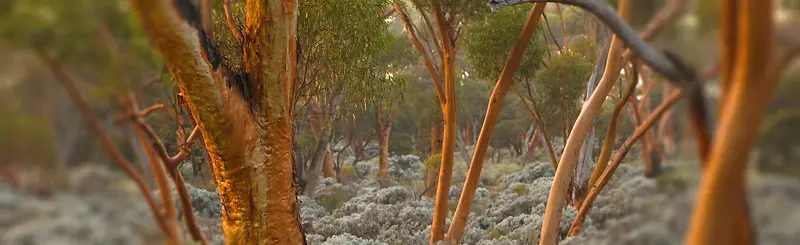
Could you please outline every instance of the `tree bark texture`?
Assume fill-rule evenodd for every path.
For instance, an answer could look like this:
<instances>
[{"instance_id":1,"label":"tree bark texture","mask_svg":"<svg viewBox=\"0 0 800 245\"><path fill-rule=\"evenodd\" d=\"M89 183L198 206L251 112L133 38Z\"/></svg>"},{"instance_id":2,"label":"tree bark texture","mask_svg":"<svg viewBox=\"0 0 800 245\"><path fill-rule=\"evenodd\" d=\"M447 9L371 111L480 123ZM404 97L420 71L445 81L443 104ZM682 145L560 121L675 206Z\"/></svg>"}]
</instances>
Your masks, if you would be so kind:
<instances>
[{"instance_id":1,"label":"tree bark texture","mask_svg":"<svg viewBox=\"0 0 800 245\"><path fill-rule=\"evenodd\" d=\"M222 205L222 227L228 244L305 244L298 212L297 189L292 158L292 109L290 105L296 61L297 2L290 0L268 3L264 0L247 0L243 49L244 65L250 93L244 94L225 85L225 73L212 70L212 64L205 57L200 42L201 35L180 16L173 1L135 0L130 2L136 10L145 32L161 55L176 81L204 137L204 142L210 157Z\"/></svg>"},{"instance_id":2,"label":"tree bark texture","mask_svg":"<svg viewBox=\"0 0 800 245\"><path fill-rule=\"evenodd\" d=\"M580 149L578 158L573 176L571 195L572 193L573 206L579 207L588 190L587 185L592 173L594 141L594 122L592 121L588 132ZM595 90L599 83L601 78L600 76L604 73L606 61L608 55L609 47L604 45L596 60L595 70L590 77L587 86L584 101L588 101L590 97Z\"/></svg>"}]
</instances>

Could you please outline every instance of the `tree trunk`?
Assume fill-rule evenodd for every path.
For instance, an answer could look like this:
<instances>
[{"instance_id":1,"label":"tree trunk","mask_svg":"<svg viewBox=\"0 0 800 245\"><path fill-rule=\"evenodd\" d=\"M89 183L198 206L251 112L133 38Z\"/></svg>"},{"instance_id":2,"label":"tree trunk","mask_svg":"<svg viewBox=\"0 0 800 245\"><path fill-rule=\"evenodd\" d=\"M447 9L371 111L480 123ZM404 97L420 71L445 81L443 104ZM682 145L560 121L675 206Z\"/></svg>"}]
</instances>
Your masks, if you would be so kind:
<instances>
[{"instance_id":1,"label":"tree trunk","mask_svg":"<svg viewBox=\"0 0 800 245\"><path fill-rule=\"evenodd\" d=\"M691 219L689 232L686 237L686 244L692 245L711 244L752 244L756 242L748 209L746 187L746 171L750 150L757 138L759 126L776 86L779 72L797 49L791 52L779 42L773 43L773 1L762 1L745 0L741 1L723 1L723 27L735 31L735 35L721 37L723 46L730 47L729 52L723 52L723 64L729 63L729 67L723 67L722 81L723 90L718 131L714 138L705 166L704 177L699 188L697 202Z\"/></svg>"},{"instance_id":2,"label":"tree trunk","mask_svg":"<svg viewBox=\"0 0 800 245\"><path fill-rule=\"evenodd\" d=\"M199 40L202 36L191 26L186 24L172 2L151 0L133 0L132 5L142 23L143 28L164 59L185 98L195 120L199 125L212 162L214 176L217 181L222 207L222 227L228 244L304 244L305 241L298 213L297 192L292 155L292 109L290 105L296 64L297 2L290 0L285 0L280 4L268 4L263 0L247 0L246 21L247 38L243 44L244 67L248 77L249 92L229 89L224 81L226 74L218 71L206 57Z\"/></svg>"},{"instance_id":3,"label":"tree trunk","mask_svg":"<svg viewBox=\"0 0 800 245\"><path fill-rule=\"evenodd\" d=\"M440 167L438 180L431 234L431 245L443 239L446 231L445 223L449 210L449 189L451 184L457 128L456 115L455 70L455 56L457 55L454 50L449 32L451 27L446 23L442 14L435 14L439 26L443 49L445 99L441 105L443 113L444 123L444 134L442 144L442 159Z\"/></svg>"},{"instance_id":4,"label":"tree trunk","mask_svg":"<svg viewBox=\"0 0 800 245\"><path fill-rule=\"evenodd\" d=\"M587 185L589 188L593 188L603 172L605 171L616 141L617 132L619 117L620 113L625 109L625 106L634 92L637 84L637 76L634 75L628 79L625 93L621 96L620 100L616 102L611 115L607 133L602 146L601 152L588 183ZM637 69L633 71L636 73Z\"/></svg>"},{"instance_id":5,"label":"tree trunk","mask_svg":"<svg viewBox=\"0 0 800 245\"><path fill-rule=\"evenodd\" d=\"M528 143L527 148L527 157L531 157L535 156L535 151L540 142L541 137L540 136L540 129L537 127L534 131L534 132Z\"/></svg>"},{"instance_id":6,"label":"tree trunk","mask_svg":"<svg viewBox=\"0 0 800 245\"><path fill-rule=\"evenodd\" d=\"M389 152L388 148L389 140L389 134L391 129L391 125L386 128L383 128L378 135L379 147L380 156L379 157L379 177L388 177L388 162Z\"/></svg>"},{"instance_id":7,"label":"tree trunk","mask_svg":"<svg viewBox=\"0 0 800 245\"><path fill-rule=\"evenodd\" d=\"M336 179L336 173L334 165L333 157L332 152L330 146L330 142L325 154L323 162L323 177L326 178L331 178Z\"/></svg>"},{"instance_id":8,"label":"tree trunk","mask_svg":"<svg viewBox=\"0 0 800 245\"><path fill-rule=\"evenodd\" d=\"M353 138L353 144L352 144L354 156L357 159L362 159L365 157L364 154L364 143L362 139L357 135L356 134Z\"/></svg>"},{"instance_id":9,"label":"tree trunk","mask_svg":"<svg viewBox=\"0 0 800 245\"><path fill-rule=\"evenodd\" d=\"M473 126L471 120L466 120L466 123L464 131L465 131L464 136L464 145L467 146L472 146L473 144L473 137L474 139L473 132Z\"/></svg>"},{"instance_id":10,"label":"tree trunk","mask_svg":"<svg viewBox=\"0 0 800 245\"><path fill-rule=\"evenodd\" d=\"M558 235L558 227L560 222L567 191L572 178L571 174L574 170L580 148L587 134L592 121L594 120L618 76L620 71L619 60L621 56L621 52L623 48L623 42L615 37L612 39L605 70L599 84L589 100L585 102L569 136L566 141L564 151L560 160L553 183L550 190L548 201L546 207L539 244L542 245L553 245L557 243ZM627 19L629 5L627 0L620 0L618 10L623 19Z\"/></svg>"},{"instance_id":11,"label":"tree trunk","mask_svg":"<svg viewBox=\"0 0 800 245\"><path fill-rule=\"evenodd\" d=\"M520 34L518 42L510 52L510 55L498 80L490 98L486 114L471 163L470 162L469 169L455 213L453 217L453 221L447 234L447 240L454 243L458 244L463 234L466 227L466 223L477 187L491 136L501 110L504 98L513 81L514 74L518 67L531 38L535 32L537 26L541 15L546 5L545 3L536 3L530 13Z\"/></svg>"},{"instance_id":12,"label":"tree trunk","mask_svg":"<svg viewBox=\"0 0 800 245\"><path fill-rule=\"evenodd\" d=\"M376 109L377 119L376 117L377 126L376 130L378 135L379 147L379 178L388 177L388 168L389 146L389 140L396 110L396 108L391 108L388 116L384 115L385 108L380 103Z\"/></svg>"},{"instance_id":13,"label":"tree trunk","mask_svg":"<svg viewBox=\"0 0 800 245\"><path fill-rule=\"evenodd\" d=\"M323 168L325 157L327 155L329 147L329 139L332 132L332 128L328 121L325 124L321 126L320 136L308 170L304 178L303 195L311 198L315 198L315 191L319 181L319 177Z\"/></svg>"},{"instance_id":14,"label":"tree trunk","mask_svg":"<svg viewBox=\"0 0 800 245\"><path fill-rule=\"evenodd\" d=\"M593 166L594 132L594 122L592 121L588 132L580 149L572 183L572 198L574 207L579 207L588 191L587 186L589 178L590 179ZM606 59L608 55L608 51L607 47L604 47L597 59L595 70L590 77L588 83L584 101L588 101L600 81L600 75L604 73Z\"/></svg>"}]
</instances>

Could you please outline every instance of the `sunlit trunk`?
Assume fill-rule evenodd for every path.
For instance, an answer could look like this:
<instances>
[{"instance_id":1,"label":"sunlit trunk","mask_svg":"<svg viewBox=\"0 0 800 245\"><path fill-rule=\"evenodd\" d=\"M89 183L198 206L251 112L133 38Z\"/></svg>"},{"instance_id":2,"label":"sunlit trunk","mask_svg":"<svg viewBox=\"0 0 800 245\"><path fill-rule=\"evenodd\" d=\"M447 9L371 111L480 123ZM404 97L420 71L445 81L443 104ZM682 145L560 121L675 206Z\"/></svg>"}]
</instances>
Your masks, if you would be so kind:
<instances>
[{"instance_id":1,"label":"sunlit trunk","mask_svg":"<svg viewBox=\"0 0 800 245\"><path fill-rule=\"evenodd\" d=\"M323 177L326 178L331 178L336 179L336 174L332 152L329 143L329 145L325 153L324 159L323 162Z\"/></svg>"},{"instance_id":2,"label":"sunlit trunk","mask_svg":"<svg viewBox=\"0 0 800 245\"><path fill-rule=\"evenodd\" d=\"M588 132L580 149L575 169L571 186L573 188L571 192L572 196L573 206L580 207L584 197L588 191L587 188L588 181L591 176L592 170L594 142L594 122L592 121ZM594 72L591 75L588 81L584 101L588 101L590 97L595 90L601 78L600 76L604 73L608 51L607 47L604 47L597 58Z\"/></svg>"},{"instance_id":3,"label":"sunlit trunk","mask_svg":"<svg viewBox=\"0 0 800 245\"><path fill-rule=\"evenodd\" d=\"M246 37L242 45L245 70L248 74L249 100L245 100L238 90L229 88L223 80L226 74L213 71L201 48L197 30L186 24L171 1L133 0L132 4L142 22L143 28L163 58L170 70L204 136L204 142L210 157L222 205L222 227L227 244L304 244L304 238L299 220L292 152L292 110L290 106L296 61L297 2L285 0L278 4L268 4L263 0L247 0Z\"/></svg>"},{"instance_id":4,"label":"sunlit trunk","mask_svg":"<svg viewBox=\"0 0 800 245\"><path fill-rule=\"evenodd\" d=\"M455 213L453 217L453 221L447 234L447 240L457 244L460 240L464 232L474 196L479 180L491 136L501 110L505 96L513 81L515 71L519 66L522 57L535 31L545 6L545 3L537 3L531 11L521 32L519 38L517 45L510 51L510 55L497 82L490 98L486 114L469 169ZM440 191L443 189L440 184Z\"/></svg>"},{"instance_id":5,"label":"sunlit trunk","mask_svg":"<svg viewBox=\"0 0 800 245\"><path fill-rule=\"evenodd\" d=\"M395 111L391 111L388 116L384 114L386 109L379 105L376 109L377 116L376 120L377 122L377 126L376 130L378 135L379 147L379 177L388 177L388 168L389 146L389 139L393 123Z\"/></svg>"},{"instance_id":6,"label":"sunlit trunk","mask_svg":"<svg viewBox=\"0 0 800 245\"><path fill-rule=\"evenodd\" d=\"M562 217L563 207L566 201L567 193L580 149L592 123L597 114L619 75L620 69L619 61L623 47L623 43L615 36L612 40L604 72L599 84L589 99L585 102L565 143L564 151L562 155L551 187L543 221L539 243L541 245L553 245L557 243L558 235L559 232L558 227ZM628 0L620 0L618 8L619 14L623 19L627 19L629 8Z\"/></svg>"},{"instance_id":7,"label":"sunlit trunk","mask_svg":"<svg viewBox=\"0 0 800 245\"><path fill-rule=\"evenodd\" d=\"M721 1L723 34L721 38L723 49L723 64L721 78L723 96L720 100L720 117L718 130L715 136L705 166L704 177L698 192L697 204L691 219L689 232L686 237L686 244L694 245L709 244L752 244L756 242L748 208L746 189L746 171L750 150L757 138L761 121L776 86L777 76L791 53L773 42L772 1L741 0L743 1Z\"/></svg>"}]
</instances>

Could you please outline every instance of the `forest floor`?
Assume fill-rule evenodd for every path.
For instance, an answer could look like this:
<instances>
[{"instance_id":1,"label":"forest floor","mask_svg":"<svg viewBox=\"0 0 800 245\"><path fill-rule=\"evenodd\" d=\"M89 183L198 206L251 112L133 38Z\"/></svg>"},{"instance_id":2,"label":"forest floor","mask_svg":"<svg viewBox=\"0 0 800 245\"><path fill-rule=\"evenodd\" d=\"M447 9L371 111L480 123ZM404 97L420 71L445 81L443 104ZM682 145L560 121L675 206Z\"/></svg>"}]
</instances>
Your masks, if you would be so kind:
<instances>
[{"instance_id":1,"label":"forest floor","mask_svg":"<svg viewBox=\"0 0 800 245\"><path fill-rule=\"evenodd\" d=\"M22 245L36 244L160 244L160 234L147 208L133 184L122 175L103 166L91 165L69 170L69 188L45 198L13 190L8 185L0 184L0 244ZM375 181L375 163L364 162L351 167L355 174L345 185L330 179L322 179L315 198L301 197L301 214L309 245L427 244L433 211L433 200L421 196L421 161L415 156L392 157L390 171L391 181ZM642 177L640 168L629 164L622 165L607 189L599 196L580 236L563 239L559 244L682 244L692 207L699 176L697 166L689 162L669 162L670 170L662 176L652 179ZM532 162L522 166L515 163L488 163L477 195L462 244L496 245L536 244L553 173L549 163ZM793 244L800 239L800 181L754 173L750 173L748 187L751 210L759 244ZM211 244L225 244L221 235L219 201L215 192L191 187L193 206L199 217L199 223ZM561 227L562 237L575 217L575 209L569 206L564 212ZM461 188L455 184L450 190L451 210L455 207ZM454 182L462 181L466 166L462 161L454 177Z\"/></svg>"}]
</instances>

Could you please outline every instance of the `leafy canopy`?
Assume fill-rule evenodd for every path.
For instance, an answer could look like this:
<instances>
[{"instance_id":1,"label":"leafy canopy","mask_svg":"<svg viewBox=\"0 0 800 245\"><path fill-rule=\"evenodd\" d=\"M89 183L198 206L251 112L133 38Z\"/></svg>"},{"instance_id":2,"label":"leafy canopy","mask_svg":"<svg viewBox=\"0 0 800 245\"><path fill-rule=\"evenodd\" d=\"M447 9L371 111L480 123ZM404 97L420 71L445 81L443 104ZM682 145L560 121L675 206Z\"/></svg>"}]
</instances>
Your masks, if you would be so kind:
<instances>
[{"instance_id":1,"label":"leafy canopy","mask_svg":"<svg viewBox=\"0 0 800 245\"><path fill-rule=\"evenodd\" d=\"M562 118L570 120L574 119L579 111L580 105L583 98L587 82L594 69L594 57L596 53L596 46L594 40L584 37L580 37L571 42L569 47L551 58L547 68L536 74L535 84L538 91L537 103L542 106L545 114L544 117L548 119L548 113L551 117L557 110L562 109Z\"/></svg>"},{"instance_id":2,"label":"leafy canopy","mask_svg":"<svg viewBox=\"0 0 800 245\"><path fill-rule=\"evenodd\" d=\"M476 76L483 79L494 80L498 78L502 69L511 50L518 41L519 34L523 27L528 15L532 8L530 4L501 8L497 13L489 14L470 22L466 27L464 44L467 58ZM534 35L521 61L520 68L515 73L515 77L520 80L532 78L536 70L541 66L543 57L545 53L545 47L538 35ZM541 23L537 28L537 34L542 31Z\"/></svg>"}]
</instances>

